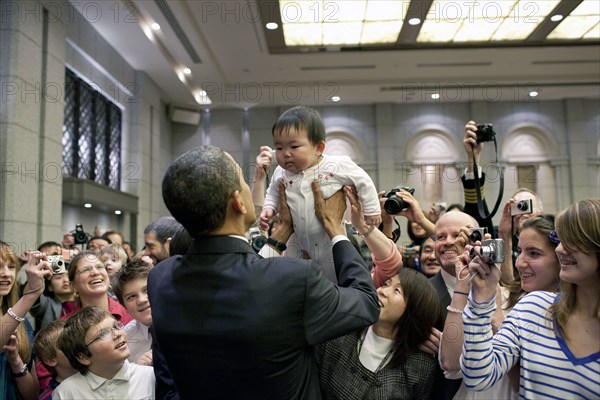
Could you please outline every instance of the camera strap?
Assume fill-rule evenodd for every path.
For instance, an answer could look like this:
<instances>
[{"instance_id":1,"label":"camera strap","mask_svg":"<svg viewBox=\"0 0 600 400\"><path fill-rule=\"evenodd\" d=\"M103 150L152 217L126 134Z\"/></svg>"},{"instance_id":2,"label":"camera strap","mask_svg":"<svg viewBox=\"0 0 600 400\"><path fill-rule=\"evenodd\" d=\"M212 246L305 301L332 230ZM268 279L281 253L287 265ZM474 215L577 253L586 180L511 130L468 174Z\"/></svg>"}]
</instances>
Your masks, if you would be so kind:
<instances>
[{"instance_id":1,"label":"camera strap","mask_svg":"<svg viewBox=\"0 0 600 400\"><path fill-rule=\"evenodd\" d=\"M498 209L501 203L503 195L504 183L504 167L499 164L498 160L498 156L497 143L494 136L493 142L494 142L496 162L496 166L499 171L500 186L498 196L495 205L493 209L490 213L486 215L483 205L483 202L481 192L481 187L479 179L479 173L476 162L474 152L473 155L473 165L475 168L475 186L479 216L483 219L490 219L494 216Z\"/></svg>"}]
</instances>

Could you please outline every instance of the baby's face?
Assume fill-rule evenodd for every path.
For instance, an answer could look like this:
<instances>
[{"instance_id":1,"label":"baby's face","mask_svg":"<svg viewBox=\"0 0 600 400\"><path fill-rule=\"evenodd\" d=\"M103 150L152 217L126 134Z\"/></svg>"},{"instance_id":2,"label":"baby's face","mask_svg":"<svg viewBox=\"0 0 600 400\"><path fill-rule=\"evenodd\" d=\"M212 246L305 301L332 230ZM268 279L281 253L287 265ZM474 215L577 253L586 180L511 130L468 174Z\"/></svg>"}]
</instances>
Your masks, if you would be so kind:
<instances>
[{"instance_id":1,"label":"baby's face","mask_svg":"<svg viewBox=\"0 0 600 400\"><path fill-rule=\"evenodd\" d=\"M290 127L274 134L274 143L276 150L276 159L279 166L292 173L299 173L318 163L324 147L324 142L319 145L312 144L309 139L306 129L297 130L293 127Z\"/></svg>"},{"instance_id":2,"label":"baby's face","mask_svg":"<svg viewBox=\"0 0 600 400\"><path fill-rule=\"evenodd\" d=\"M122 267L122 263L117 257L108 255L104 255L100 258L105 267L108 274L111 279Z\"/></svg>"}]
</instances>

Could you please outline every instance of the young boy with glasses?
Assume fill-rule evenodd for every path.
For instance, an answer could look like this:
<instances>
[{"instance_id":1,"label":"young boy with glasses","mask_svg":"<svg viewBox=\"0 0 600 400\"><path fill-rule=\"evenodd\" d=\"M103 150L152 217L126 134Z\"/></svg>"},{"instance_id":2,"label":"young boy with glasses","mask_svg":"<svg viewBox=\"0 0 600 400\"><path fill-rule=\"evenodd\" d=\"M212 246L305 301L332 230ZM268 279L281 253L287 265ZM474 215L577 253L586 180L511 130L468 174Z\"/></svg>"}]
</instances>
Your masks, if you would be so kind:
<instances>
[{"instance_id":1,"label":"young boy with glasses","mask_svg":"<svg viewBox=\"0 0 600 400\"><path fill-rule=\"evenodd\" d=\"M107 311L97 307L85 307L68 319L62 332L58 339L58 348L63 351L71 364L78 372L61 383L54 391L53 399L105 399L109 398L122 399L154 399L155 378L151 367L134 364L130 364L127 360L130 353L127 343L127 337L120 323Z\"/></svg>"}]
</instances>

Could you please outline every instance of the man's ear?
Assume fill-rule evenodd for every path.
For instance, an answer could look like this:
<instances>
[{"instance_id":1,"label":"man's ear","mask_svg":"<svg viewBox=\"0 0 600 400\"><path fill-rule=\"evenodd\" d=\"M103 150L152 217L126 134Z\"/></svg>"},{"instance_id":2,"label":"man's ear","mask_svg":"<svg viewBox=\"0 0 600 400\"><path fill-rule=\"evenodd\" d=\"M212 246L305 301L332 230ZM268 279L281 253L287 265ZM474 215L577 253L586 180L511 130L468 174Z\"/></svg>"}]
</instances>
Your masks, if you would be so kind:
<instances>
[{"instance_id":1,"label":"man's ear","mask_svg":"<svg viewBox=\"0 0 600 400\"><path fill-rule=\"evenodd\" d=\"M172 239L172 237L170 237L165 240L164 246L167 251L168 254L170 247L170 243Z\"/></svg>"},{"instance_id":2,"label":"man's ear","mask_svg":"<svg viewBox=\"0 0 600 400\"><path fill-rule=\"evenodd\" d=\"M239 190L237 190L233 192L231 196L232 206L236 212L243 214L246 214L247 211L245 205L243 204L243 200L241 194Z\"/></svg>"},{"instance_id":3,"label":"man's ear","mask_svg":"<svg viewBox=\"0 0 600 400\"><path fill-rule=\"evenodd\" d=\"M317 148L317 154L320 155L324 152L325 148L325 141L320 141L317 145L316 150Z\"/></svg>"},{"instance_id":4,"label":"man's ear","mask_svg":"<svg viewBox=\"0 0 600 400\"><path fill-rule=\"evenodd\" d=\"M82 364L88 366L91 364L91 360L89 357L82 353L79 353L77 356L77 360Z\"/></svg>"}]
</instances>

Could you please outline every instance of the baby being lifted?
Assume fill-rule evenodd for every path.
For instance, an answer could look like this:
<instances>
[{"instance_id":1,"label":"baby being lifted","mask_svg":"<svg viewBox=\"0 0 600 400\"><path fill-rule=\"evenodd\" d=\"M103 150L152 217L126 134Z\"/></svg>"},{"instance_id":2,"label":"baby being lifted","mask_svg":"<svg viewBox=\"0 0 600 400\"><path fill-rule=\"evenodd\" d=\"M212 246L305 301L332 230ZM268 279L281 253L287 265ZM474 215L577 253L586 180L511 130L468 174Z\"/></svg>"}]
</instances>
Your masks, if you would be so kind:
<instances>
[{"instance_id":1,"label":"baby being lifted","mask_svg":"<svg viewBox=\"0 0 600 400\"><path fill-rule=\"evenodd\" d=\"M309 107L299 106L285 111L277 120L272 128L275 150L275 157L278 165L273 174L265 199L265 204L260 215L261 227L266 230L269 222L277 213L279 182L284 184L288 203L292 216L297 243L301 252L321 265L324 273L332 282L337 283L332 254L332 244L324 228L316 217L313 207L314 203L311 182L318 181L324 198L328 198L346 185L355 186L363 207L366 223L376 228L381 222L381 210L377 191L369 175L347 156L333 156L324 154L325 144L325 130L324 125L318 113Z\"/></svg>"}]
</instances>

